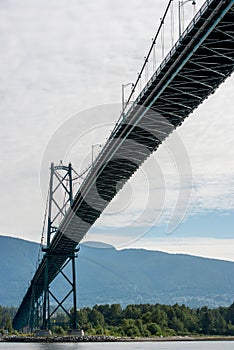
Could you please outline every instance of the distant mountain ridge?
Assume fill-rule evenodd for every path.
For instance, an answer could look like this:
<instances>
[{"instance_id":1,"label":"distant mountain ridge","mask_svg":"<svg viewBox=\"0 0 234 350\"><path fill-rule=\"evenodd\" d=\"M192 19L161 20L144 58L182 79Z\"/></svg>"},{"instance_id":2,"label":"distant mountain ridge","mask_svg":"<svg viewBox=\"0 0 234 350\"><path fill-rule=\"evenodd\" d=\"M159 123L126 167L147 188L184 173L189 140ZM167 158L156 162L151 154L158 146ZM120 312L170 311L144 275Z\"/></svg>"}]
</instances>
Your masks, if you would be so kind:
<instances>
[{"instance_id":1,"label":"distant mountain ridge","mask_svg":"<svg viewBox=\"0 0 234 350\"><path fill-rule=\"evenodd\" d=\"M89 306L102 303L119 303L123 305L139 303L164 303L168 304L183 303L193 307L198 307L204 305L215 307L222 305L230 305L234 300L234 263L225 261L203 258L180 254L169 254L157 251L152 251L141 249L126 249L118 251L111 246L93 242L88 245L82 243L77 261L78 307ZM0 305L17 306L24 295L34 273L39 249L39 244L12 237L0 236ZM61 297L65 286L64 280L60 277L54 284L57 295Z\"/></svg>"}]
</instances>

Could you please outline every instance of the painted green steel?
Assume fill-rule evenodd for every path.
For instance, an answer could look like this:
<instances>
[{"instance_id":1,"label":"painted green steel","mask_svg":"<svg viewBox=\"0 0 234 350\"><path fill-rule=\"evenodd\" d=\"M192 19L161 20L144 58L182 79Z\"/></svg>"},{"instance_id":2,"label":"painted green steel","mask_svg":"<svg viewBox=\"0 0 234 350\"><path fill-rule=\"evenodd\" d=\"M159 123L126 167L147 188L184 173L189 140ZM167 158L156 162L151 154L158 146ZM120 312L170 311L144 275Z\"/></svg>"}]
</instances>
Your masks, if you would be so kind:
<instances>
[{"instance_id":1,"label":"painted green steel","mask_svg":"<svg viewBox=\"0 0 234 350\"><path fill-rule=\"evenodd\" d=\"M64 254L70 254L121 188L141 165L178 126L211 94L216 90L225 79L233 73L234 67L234 0L206 0L203 6L142 91L131 108L114 129L101 152L86 177L75 197L50 245L50 253L55 254L57 266L62 266L66 260ZM18 310L13 323L15 329L19 329L28 324L30 305L33 287L37 285L35 298L39 298L44 291L44 282L43 278L47 260L43 258L32 280L29 288ZM56 276L59 270L49 263L49 271L48 276L49 284ZM160 113L160 118L152 114L152 110ZM129 141L133 141L134 145L129 147ZM115 186L121 182L121 186Z\"/></svg>"}]
</instances>

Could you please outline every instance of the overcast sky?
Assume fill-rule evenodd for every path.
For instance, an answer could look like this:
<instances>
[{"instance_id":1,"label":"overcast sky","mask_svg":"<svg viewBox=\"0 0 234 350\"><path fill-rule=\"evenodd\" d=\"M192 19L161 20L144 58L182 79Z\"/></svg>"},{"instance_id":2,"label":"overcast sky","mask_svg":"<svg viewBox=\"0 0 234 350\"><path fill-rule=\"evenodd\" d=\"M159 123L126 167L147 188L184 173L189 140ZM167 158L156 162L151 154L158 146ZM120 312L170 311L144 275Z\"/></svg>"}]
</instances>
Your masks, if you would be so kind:
<instances>
[{"instance_id":1,"label":"overcast sky","mask_svg":"<svg viewBox=\"0 0 234 350\"><path fill-rule=\"evenodd\" d=\"M165 8L165 0L97 0L92 2L72 0L41 1L33 0L2 0L0 6L0 42L1 46L0 67L1 154L0 184L1 188L0 207L0 234L40 241L45 201L43 193L47 185L50 162L71 161L78 171L91 162L91 144L104 142L120 113L121 84L135 81ZM233 75L201 106L196 110L134 177L117 200L98 221L85 240L105 241L119 247L142 247L173 252L178 252L234 260L234 154L233 139L234 131L233 112L234 82ZM193 186L184 185L183 191L192 193L183 222L172 232L168 233L168 223L180 190L177 166L171 152L180 139L191 165ZM74 119L78 128L72 130L76 136L75 145L67 144L66 157L59 153L59 145L55 143L53 159L48 158L48 146L58 136L65 139ZM178 32L177 11L177 1L175 1L174 36L169 26L165 29L166 51ZM163 206L159 200L154 206L146 207L148 195L161 193L163 187ZM189 2L184 9L186 19L194 12ZM162 53L159 47L156 62L160 63ZM127 206L117 211L118 200ZM41 159L47 159L48 164L43 163L41 184ZM156 166L158 177L161 173L161 182L154 177ZM197 10L204 2L197 0ZM106 113L101 112L104 104ZM144 211L144 220L140 215Z\"/></svg>"}]
</instances>

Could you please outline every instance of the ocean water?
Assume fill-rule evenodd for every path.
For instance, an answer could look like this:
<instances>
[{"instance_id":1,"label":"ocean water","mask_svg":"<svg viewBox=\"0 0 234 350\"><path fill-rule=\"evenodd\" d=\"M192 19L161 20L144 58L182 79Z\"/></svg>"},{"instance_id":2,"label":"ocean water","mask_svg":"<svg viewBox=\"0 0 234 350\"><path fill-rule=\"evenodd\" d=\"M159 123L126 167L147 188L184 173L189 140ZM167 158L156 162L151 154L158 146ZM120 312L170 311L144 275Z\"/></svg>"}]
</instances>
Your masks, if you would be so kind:
<instances>
[{"instance_id":1,"label":"ocean water","mask_svg":"<svg viewBox=\"0 0 234 350\"><path fill-rule=\"evenodd\" d=\"M213 341L206 341L204 342L142 342L120 343L61 343L57 344L35 343L0 343L0 350L11 350L15 349L20 350L104 350L123 350L143 349L150 350L234 350L234 341L221 341L217 342Z\"/></svg>"}]
</instances>

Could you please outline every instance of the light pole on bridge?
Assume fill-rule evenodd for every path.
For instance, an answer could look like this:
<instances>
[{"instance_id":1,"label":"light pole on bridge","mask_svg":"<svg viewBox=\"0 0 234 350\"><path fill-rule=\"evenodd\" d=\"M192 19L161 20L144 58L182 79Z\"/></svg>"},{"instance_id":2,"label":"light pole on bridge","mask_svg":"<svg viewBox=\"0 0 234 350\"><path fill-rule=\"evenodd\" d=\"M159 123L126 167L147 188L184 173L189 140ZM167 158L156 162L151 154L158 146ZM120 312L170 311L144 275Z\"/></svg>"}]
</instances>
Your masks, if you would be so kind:
<instances>
[{"instance_id":1,"label":"light pole on bridge","mask_svg":"<svg viewBox=\"0 0 234 350\"><path fill-rule=\"evenodd\" d=\"M91 165L93 168L94 156L94 149L96 146L101 147L102 147L102 144L100 143L95 143L97 144L93 144L91 145L92 151Z\"/></svg>"},{"instance_id":2,"label":"light pole on bridge","mask_svg":"<svg viewBox=\"0 0 234 350\"><path fill-rule=\"evenodd\" d=\"M181 24L182 20L181 22L182 12L182 8L186 3L191 2L193 3L191 4L195 6L196 5L196 1L194 0L182 0L178 2L178 15L179 19L178 17L179 23L179 37L181 36L182 32L182 22Z\"/></svg>"},{"instance_id":3,"label":"light pole on bridge","mask_svg":"<svg viewBox=\"0 0 234 350\"><path fill-rule=\"evenodd\" d=\"M124 111L126 107L125 100L125 94L124 92L126 87L130 85L131 85L133 89L134 85L132 82L128 82L130 83L122 84L122 114L124 118Z\"/></svg>"}]
</instances>

